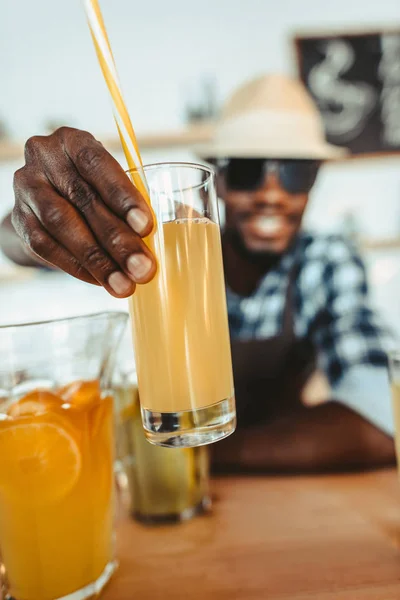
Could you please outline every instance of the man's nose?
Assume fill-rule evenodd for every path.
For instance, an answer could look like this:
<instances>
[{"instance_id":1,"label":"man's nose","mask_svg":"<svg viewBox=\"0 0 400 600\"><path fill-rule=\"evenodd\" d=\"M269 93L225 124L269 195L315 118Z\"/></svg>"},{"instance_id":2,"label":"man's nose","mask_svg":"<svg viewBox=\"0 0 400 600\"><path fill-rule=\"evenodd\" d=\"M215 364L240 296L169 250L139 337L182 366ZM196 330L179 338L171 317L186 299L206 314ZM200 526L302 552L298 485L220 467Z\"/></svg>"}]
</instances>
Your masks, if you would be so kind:
<instances>
[{"instance_id":1,"label":"man's nose","mask_svg":"<svg viewBox=\"0 0 400 600\"><path fill-rule=\"evenodd\" d=\"M284 199L284 194L282 189L279 183L278 177L274 174L265 174L262 184L256 189L255 195L256 201L258 205L265 205L274 206L278 205L282 203Z\"/></svg>"}]
</instances>

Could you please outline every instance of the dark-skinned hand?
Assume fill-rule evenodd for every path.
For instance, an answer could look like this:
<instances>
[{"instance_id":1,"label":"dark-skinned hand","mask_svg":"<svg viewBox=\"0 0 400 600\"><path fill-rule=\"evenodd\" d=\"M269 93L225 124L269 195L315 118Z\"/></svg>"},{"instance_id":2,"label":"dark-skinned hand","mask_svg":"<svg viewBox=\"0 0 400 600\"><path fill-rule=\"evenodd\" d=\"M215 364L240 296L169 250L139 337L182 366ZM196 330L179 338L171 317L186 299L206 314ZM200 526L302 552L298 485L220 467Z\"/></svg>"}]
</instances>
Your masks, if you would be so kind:
<instances>
[{"instance_id":1,"label":"dark-skinned hand","mask_svg":"<svg viewBox=\"0 0 400 600\"><path fill-rule=\"evenodd\" d=\"M14 228L25 244L38 258L84 281L102 286L115 297L127 297L134 292L136 283L145 283L151 280L156 270L155 260L142 239L151 232L153 225L151 212L145 201L118 163L90 133L75 129L64 127L49 136L36 136L29 139L25 147L25 165L14 174L15 205L12 214L12 221Z\"/></svg>"}]
</instances>

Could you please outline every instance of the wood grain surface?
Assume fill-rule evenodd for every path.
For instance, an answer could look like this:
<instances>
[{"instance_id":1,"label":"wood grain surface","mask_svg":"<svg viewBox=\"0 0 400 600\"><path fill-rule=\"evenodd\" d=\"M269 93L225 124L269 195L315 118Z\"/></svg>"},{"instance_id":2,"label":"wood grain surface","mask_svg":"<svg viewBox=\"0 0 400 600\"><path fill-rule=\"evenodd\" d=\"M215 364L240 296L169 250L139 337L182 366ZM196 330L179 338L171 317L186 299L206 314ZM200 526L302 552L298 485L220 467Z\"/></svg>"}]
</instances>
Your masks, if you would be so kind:
<instances>
[{"instance_id":1,"label":"wood grain surface","mask_svg":"<svg viewBox=\"0 0 400 600\"><path fill-rule=\"evenodd\" d=\"M245 477L219 478L212 483L215 497L212 513L181 525L150 527L141 525L123 517L118 521L118 551L120 567L104 594L104 600L162 600L166 599L191 600L251 600L256 599L281 600L398 600L400 596L400 490L396 473L391 470L365 474L304 477Z\"/></svg>"}]
</instances>

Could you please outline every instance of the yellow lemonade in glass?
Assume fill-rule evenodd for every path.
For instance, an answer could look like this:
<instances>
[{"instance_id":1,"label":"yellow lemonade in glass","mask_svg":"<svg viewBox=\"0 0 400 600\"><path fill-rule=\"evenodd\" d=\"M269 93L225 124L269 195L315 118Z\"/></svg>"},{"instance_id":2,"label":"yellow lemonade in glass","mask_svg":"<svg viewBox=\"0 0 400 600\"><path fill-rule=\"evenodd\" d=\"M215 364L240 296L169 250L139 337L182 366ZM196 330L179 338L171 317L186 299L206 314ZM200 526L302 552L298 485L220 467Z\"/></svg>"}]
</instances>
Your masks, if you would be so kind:
<instances>
[{"instance_id":1,"label":"yellow lemonade in glass","mask_svg":"<svg viewBox=\"0 0 400 600\"><path fill-rule=\"evenodd\" d=\"M0 423L0 539L2 564L6 566L7 596L21 600L51 600L67 596L95 581L108 578L114 568L113 527L114 510L113 495L113 404L111 396L102 397L98 381L78 381L55 391L38 389L11 403L2 416Z\"/></svg>"},{"instance_id":2,"label":"yellow lemonade in glass","mask_svg":"<svg viewBox=\"0 0 400 600\"><path fill-rule=\"evenodd\" d=\"M127 386L114 388L115 398L118 413L117 456L123 466L129 492L129 511L136 519L147 523L176 522L188 519L210 508L211 504L209 493L209 460L207 447L183 448L167 448L151 444L146 439L142 425L138 392L136 384Z\"/></svg>"},{"instance_id":3,"label":"yellow lemonade in glass","mask_svg":"<svg viewBox=\"0 0 400 600\"><path fill-rule=\"evenodd\" d=\"M162 224L163 259L169 276L165 277L160 269L155 279L145 286L140 286L130 300L134 320L133 335L136 348L141 348L137 355L137 367L141 404L143 408L162 413L169 413L206 408L232 397L234 392L226 301L221 254L219 226L205 219L185 220Z\"/></svg>"},{"instance_id":4,"label":"yellow lemonade in glass","mask_svg":"<svg viewBox=\"0 0 400 600\"><path fill-rule=\"evenodd\" d=\"M155 231L145 240L157 260L157 271L153 280L145 285L139 285L130 300L130 308L143 423L147 439L157 445L177 447L201 446L221 439L234 432L236 421L234 390L217 198L213 171L203 165L184 163L159 163L143 167L141 173L148 185L150 201L156 218Z\"/></svg>"}]
</instances>

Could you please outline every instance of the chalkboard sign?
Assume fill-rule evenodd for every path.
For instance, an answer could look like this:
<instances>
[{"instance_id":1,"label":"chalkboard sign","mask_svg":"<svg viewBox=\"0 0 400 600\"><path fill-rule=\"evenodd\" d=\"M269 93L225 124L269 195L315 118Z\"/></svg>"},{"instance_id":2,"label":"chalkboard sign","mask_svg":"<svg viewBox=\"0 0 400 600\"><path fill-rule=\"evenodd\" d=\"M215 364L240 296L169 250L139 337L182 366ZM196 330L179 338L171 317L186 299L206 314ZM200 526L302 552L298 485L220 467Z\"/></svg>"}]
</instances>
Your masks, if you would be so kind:
<instances>
[{"instance_id":1,"label":"chalkboard sign","mask_svg":"<svg viewBox=\"0 0 400 600\"><path fill-rule=\"evenodd\" d=\"M400 31L394 31L370 33L299 36L295 37L299 75L318 105L324 121L328 141L337 145L347 147L352 154L391 152L400 152Z\"/></svg>"}]
</instances>

